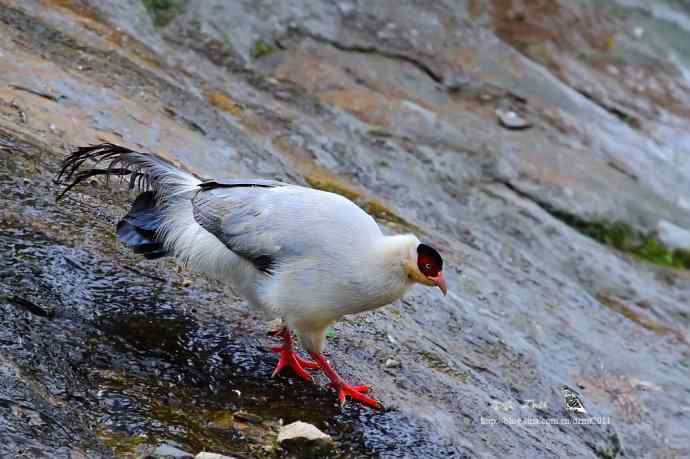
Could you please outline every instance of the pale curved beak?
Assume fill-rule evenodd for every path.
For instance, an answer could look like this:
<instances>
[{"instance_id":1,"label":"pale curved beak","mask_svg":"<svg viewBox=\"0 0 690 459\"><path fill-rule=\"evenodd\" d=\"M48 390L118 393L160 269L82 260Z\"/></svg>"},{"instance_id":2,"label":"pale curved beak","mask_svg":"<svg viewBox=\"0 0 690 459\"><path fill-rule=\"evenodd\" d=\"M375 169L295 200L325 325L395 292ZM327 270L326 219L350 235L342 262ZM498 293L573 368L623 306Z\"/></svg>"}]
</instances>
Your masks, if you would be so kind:
<instances>
[{"instance_id":1,"label":"pale curved beak","mask_svg":"<svg viewBox=\"0 0 690 459\"><path fill-rule=\"evenodd\" d=\"M444 296L447 295L448 289L448 287L446 281L444 277L443 272L439 272L437 276L435 277L428 277L428 279L432 281L437 286L440 288L444 295Z\"/></svg>"}]
</instances>

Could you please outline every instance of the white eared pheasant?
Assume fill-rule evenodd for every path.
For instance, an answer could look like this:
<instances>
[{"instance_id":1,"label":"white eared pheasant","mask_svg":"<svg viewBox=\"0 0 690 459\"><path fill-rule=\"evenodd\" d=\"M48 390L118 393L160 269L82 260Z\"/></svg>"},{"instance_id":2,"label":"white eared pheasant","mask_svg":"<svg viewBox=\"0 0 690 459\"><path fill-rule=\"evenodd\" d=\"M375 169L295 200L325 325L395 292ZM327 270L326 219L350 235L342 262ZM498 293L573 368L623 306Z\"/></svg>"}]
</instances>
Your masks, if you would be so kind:
<instances>
[{"instance_id":1,"label":"white eared pheasant","mask_svg":"<svg viewBox=\"0 0 690 459\"><path fill-rule=\"evenodd\" d=\"M281 355L273 375L288 367L305 380L311 381L309 370L321 369L330 380L342 404L348 396L374 409L382 405L365 394L368 386L347 384L322 355L327 327L344 315L375 309L399 299L414 283L439 287L446 295L447 285L442 271L443 261L438 252L412 235L384 236L373 219L355 204L340 195L276 181L257 179L221 180L203 180L155 155L137 152L110 143L79 148L64 160L58 179L68 185L60 196L88 178L101 175L128 178L131 188L140 187L143 191L135 200L130 211L117 225L117 238L135 252L152 259L170 255L190 266L228 283L255 308L270 318L281 318L285 327L276 334L284 340L284 345L273 350ZM296 331L303 346L314 360L310 361L298 356L293 346L291 331Z\"/></svg>"}]
</instances>

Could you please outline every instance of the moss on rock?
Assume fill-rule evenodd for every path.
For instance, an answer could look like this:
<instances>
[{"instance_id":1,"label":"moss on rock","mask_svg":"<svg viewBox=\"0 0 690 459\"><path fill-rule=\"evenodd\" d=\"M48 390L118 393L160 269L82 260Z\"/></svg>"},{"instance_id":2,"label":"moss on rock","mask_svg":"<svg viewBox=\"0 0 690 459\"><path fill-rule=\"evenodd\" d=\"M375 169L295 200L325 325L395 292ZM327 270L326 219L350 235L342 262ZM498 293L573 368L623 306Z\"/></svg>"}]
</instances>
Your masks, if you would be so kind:
<instances>
[{"instance_id":1,"label":"moss on rock","mask_svg":"<svg viewBox=\"0 0 690 459\"><path fill-rule=\"evenodd\" d=\"M252 51L252 56L256 59L258 59L269 55L275 51L275 48L264 41L258 40L255 44Z\"/></svg>"},{"instance_id":2,"label":"moss on rock","mask_svg":"<svg viewBox=\"0 0 690 459\"><path fill-rule=\"evenodd\" d=\"M155 26L162 27L173 21L172 20L181 10L186 0L142 0L143 3L147 11L152 18Z\"/></svg>"},{"instance_id":3,"label":"moss on rock","mask_svg":"<svg viewBox=\"0 0 690 459\"><path fill-rule=\"evenodd\" d=\"M677 249L673 250L667 247L651 233L645 233L634 228L629 224L618 221L611 222L603 221L587 221L574 215L559 211L551 211L552 215L584 234L602 243L617 249L658 265L679 269L690 269L690 250Z\"/></svg>"}]
</instances>

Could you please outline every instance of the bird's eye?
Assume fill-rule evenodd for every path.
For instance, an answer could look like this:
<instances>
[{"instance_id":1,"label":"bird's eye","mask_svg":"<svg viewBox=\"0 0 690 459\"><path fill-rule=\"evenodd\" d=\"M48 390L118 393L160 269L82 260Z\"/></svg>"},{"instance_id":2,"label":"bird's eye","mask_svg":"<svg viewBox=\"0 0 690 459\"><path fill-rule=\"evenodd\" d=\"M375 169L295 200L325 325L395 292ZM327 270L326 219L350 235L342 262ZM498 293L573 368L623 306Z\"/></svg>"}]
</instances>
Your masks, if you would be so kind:
<instances>
[{"instance_id":1,"label":"bird's eye","mask_svg":"<svg viewBox=\"0 0 690 459\"><path fill-rule=\"evenodd\" d=\"M431 268L431 264L428 263L424 265L425 269L430 270Z\"/></svg>"}]
</instances>

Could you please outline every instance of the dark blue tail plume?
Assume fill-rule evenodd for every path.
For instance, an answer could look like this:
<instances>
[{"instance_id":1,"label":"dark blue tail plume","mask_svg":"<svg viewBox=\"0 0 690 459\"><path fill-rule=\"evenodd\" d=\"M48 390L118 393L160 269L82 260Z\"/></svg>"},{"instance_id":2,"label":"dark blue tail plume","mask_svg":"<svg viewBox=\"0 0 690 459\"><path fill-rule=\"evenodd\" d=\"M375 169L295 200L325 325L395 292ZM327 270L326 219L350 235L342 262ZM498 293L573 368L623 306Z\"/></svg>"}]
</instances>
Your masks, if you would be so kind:
<instances>
[{"instance_id":1,"label":"dark blue tail plume","mask_svg":"<svg viewBox=\"0 0 690 459\"><path fill-rule=\"evenodd\" d=\"M147 191L140 194L135 200L129 213L120 220L117 225L117 239L136 253L141 254L148 259L156 259L170 255L164 248L162 241L157 233L162 221L162 214L161 210L157 205L155 195L153 191Z\"/></svg>"}]
</instances>

